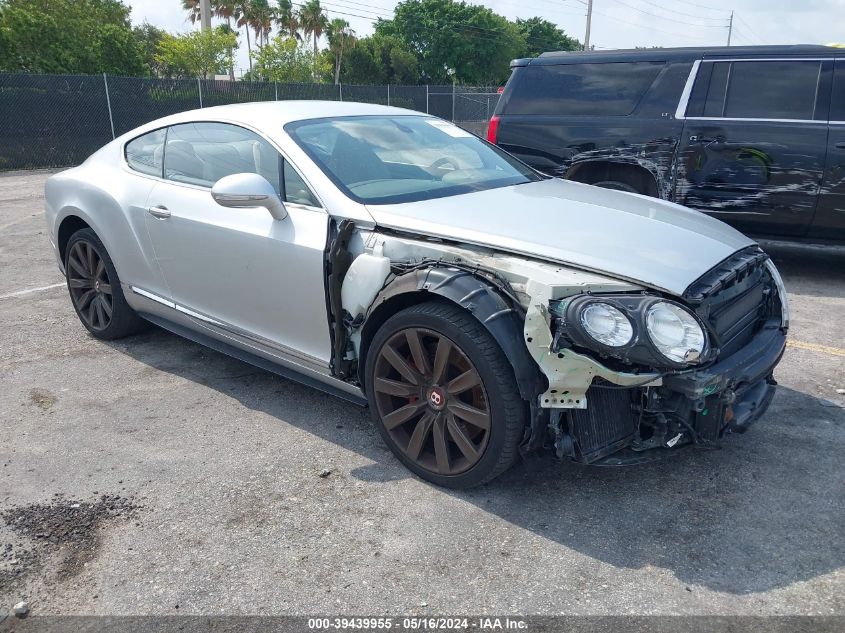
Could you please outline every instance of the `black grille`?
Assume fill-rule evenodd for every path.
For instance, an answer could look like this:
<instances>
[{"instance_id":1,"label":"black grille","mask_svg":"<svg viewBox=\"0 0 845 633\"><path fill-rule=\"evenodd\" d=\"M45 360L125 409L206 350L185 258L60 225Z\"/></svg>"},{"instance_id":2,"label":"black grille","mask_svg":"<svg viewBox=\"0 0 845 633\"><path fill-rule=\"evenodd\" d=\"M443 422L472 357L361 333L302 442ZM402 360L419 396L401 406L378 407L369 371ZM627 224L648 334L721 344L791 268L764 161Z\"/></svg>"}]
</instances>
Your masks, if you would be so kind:
<instances>
[{"instance_id":1,"label":"black grille","mask_svg":"<svg viewBox=\"0 0 845 633\"><path fill-rule=\"evenodd\" d=\"M589 463L613 452L633 438L637 430L637 421L632 411L632 394L638 390L601 388L601 379L597 379L600 385L595 385L588 390L588 408L584 410L572 410L570 416L571 434L575 442L580 459L585 462Z\"/></svg>"},{"instance_id":2,"label":"black grille","mask_svg":"<svg viewBox=\"0 0 845 633\"><path fill-rule=\"evenodd\" d=\"M709 271L690 286L683 296L710 326L714 343L720 350L719 357L723 358L731 355L747 344L758 330L767 315L771 280L766 267L767 256L755 246L735 254Z\"/></svg>"}]
</instances>

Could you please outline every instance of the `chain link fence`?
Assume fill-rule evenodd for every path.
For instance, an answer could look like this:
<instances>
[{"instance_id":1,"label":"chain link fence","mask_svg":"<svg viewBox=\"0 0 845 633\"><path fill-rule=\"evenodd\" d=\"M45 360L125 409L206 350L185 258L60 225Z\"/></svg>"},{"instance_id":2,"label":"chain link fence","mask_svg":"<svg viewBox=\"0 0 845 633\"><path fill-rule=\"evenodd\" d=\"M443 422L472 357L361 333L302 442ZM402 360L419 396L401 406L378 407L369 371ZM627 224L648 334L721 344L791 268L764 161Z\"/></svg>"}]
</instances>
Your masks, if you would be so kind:
<instances>
[{"instance_id":1,"label":"chain link fence","mask_svg":"<svg viewBox=\"0 0 845 633\"><path fill-rule=\"evenodd\" d=\"M72 166L78 164L107 142L149 121L185 110L233 103L298 99L352 101L394 106L429 113L451 121L482 137L499 98L495 89L463 86L421 86L254 82L189 79L176 80L132 77L43 75L0 73L0 170L6 170Z\"/></svg>"}]
</instances>

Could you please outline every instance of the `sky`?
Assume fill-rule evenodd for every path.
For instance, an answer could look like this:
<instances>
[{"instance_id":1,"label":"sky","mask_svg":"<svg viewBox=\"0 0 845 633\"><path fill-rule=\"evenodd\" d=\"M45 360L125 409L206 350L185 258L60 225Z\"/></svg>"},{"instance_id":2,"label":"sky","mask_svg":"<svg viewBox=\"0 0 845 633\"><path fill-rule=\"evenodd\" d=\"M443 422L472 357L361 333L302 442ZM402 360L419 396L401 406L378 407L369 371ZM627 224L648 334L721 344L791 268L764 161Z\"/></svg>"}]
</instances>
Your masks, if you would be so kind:
<instances>
[{"instance_id":1,"label":"sky","mask_svg":"<svg viewBox=\"0 0 845 633\"><path fill-rule=\"evenodd\" d=\"M729 17L734 10L732 45L767 44L812 44L845 43L845 0L670 0L593 0L591 44L598 48L632 48L638 46L713 46L727 44ZM510 19L540 16L555 23L567 33L583 41L586 27L586 0L471 0L472 4L483 5ZM389 18L397 2L393 0L321 0L328 16L345 18L359 36L371 34L377 17ZM187 19L180 0L124 0L131 8L134 25L146 21L172 32L184 32L195 27ZM242 70L249 69L245 40L242 36L236 65Z\"/></svg>"}]
</instances>

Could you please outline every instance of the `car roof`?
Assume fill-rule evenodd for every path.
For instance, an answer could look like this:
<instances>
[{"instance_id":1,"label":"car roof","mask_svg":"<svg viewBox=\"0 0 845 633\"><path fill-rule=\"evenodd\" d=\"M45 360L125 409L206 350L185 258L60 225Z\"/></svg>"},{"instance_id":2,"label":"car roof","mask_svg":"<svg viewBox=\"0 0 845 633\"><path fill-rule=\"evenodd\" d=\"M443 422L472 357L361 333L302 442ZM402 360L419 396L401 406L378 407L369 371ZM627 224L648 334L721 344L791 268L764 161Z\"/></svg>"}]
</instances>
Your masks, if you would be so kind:
<instances>
[{"instance_id":1,"label":"car roof","mask_svg":"<svg viewBox=\"0 0 845 633\"><path fill-rule=\"evenodd\" d=\"M261 130L267 130L269 125L278 130L287 123L312 119L352 116L381 115L397 116L406 115L429 116L420 112L396 107L354 102L303 100L252 102L216 106L185 111L152 121L129 132L123 136L134 136L158 128L183 123L199 121L221 121L241 124Z\"/></svg>"},{"instance_id":2,"label":"car roof","mask_svg":"<svg viewBox=\"0 0 845 633\"><path fill-rule=\"evenodd\" d=\"M845 51L834 46L812 45L775 45L777 46L712 47L665 48L591 51L563 51L542 53L539 57L513 60L511 66L570 64L581 63L594 63L628 61L688 61L698 59L729 57L733 58L740 57L770 56L775 55L802 57L828 57L845 56Z\"/></svg>"}]
</instances>

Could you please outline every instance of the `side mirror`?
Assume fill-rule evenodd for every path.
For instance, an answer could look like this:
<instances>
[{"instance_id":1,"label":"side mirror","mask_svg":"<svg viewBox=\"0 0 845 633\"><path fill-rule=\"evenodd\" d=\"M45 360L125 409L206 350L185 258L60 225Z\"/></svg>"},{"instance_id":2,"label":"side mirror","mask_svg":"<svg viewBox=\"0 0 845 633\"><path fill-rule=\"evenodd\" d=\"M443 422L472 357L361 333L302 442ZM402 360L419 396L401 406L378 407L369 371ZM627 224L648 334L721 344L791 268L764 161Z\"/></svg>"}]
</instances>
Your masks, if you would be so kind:
<instances>
[{"instance_id":1,"label":"side mirror","mask_svg":"<svg viewBox=\"0 0 845 633\"><path fill-rule=\"evenodd\" d=\"M253 173L240 173L223 177L214 184L211 190L212 198L222 206L230 208L248 208L265 207L275 220L282 220L287 217L287 212L284 204L270 182L260 175Z\"/></svg>"}]
</instances>

